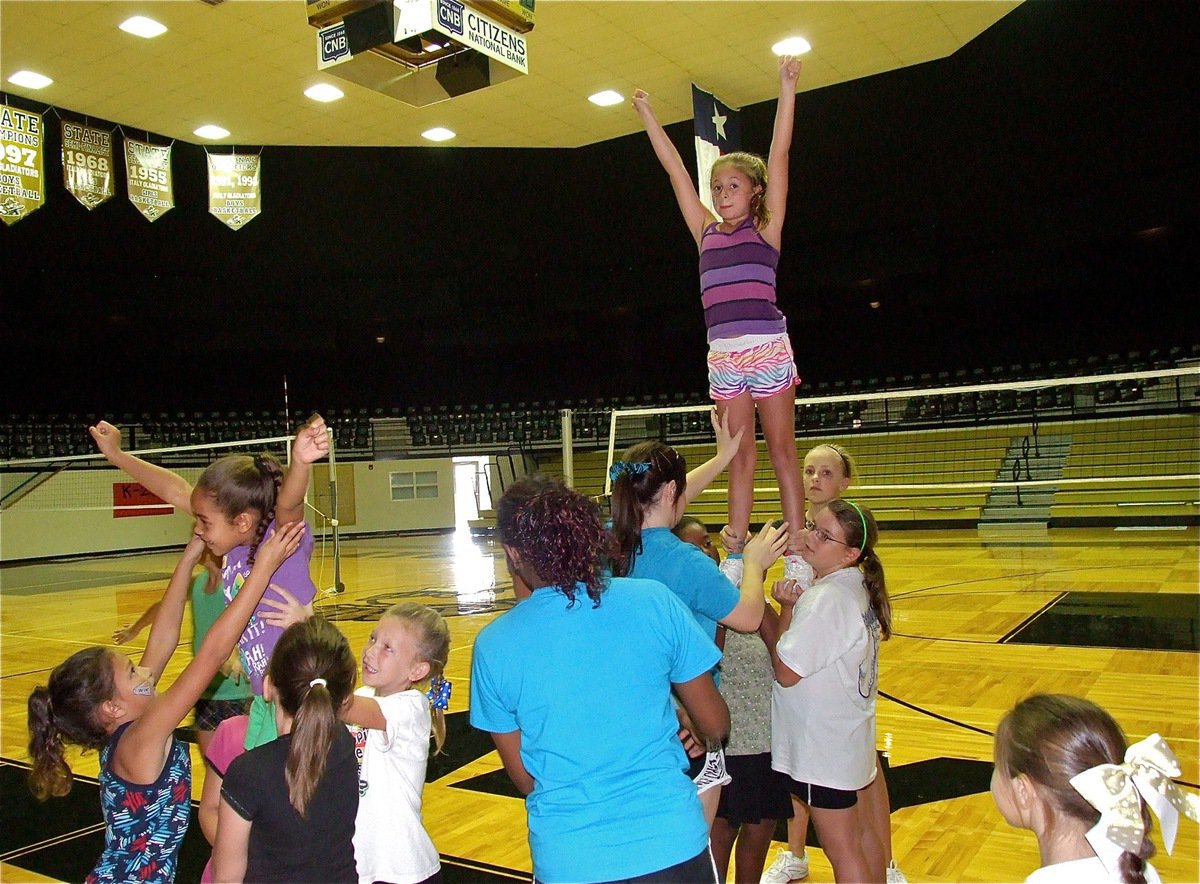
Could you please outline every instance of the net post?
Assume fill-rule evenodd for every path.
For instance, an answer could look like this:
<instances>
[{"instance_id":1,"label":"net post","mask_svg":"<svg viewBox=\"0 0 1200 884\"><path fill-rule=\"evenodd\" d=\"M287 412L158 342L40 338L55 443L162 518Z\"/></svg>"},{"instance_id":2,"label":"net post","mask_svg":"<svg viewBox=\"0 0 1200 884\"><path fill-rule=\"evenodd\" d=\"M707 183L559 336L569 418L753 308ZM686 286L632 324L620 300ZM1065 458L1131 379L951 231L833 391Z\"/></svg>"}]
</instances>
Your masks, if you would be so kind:
<instances>
[{"instance_id":1,"label":"net post","mask_svg":"<svg viewBox=\"0 0 1200 884\"><path fill-rule=\"evenodd\" d=\"M562 462L563 466L563 483L570 488L574 488L573 451L573 411L569 407L560 410L561 428Z\"/></svg>"},{"instance_id":2,"label":"net post","mask_svg":"<svg viewBox=\"0 0 1200 884\"><path fill-rule=\"evenodd\" d=\"M345 592L345 586L342 582L340 568L340 554L337 481L335 441L332 428L326 427L329 441L329 473L331 513L330 522L332 537L334 577L334 585L330 588L333 593L340 594Z\"/></svg>"},{"instance_id":3,"label":"net post","mask_svg":"<svg viewBox=\"0 0 1200 884\"><path fill-rule=\"evenodd\" d=\"M604 494L606 497L611 496L612 488L611 468L614 461L616 436L617 411L615 408L610 410L610 427L604 478L605 483L604 488Z\"/></svg>"}]
</instances>

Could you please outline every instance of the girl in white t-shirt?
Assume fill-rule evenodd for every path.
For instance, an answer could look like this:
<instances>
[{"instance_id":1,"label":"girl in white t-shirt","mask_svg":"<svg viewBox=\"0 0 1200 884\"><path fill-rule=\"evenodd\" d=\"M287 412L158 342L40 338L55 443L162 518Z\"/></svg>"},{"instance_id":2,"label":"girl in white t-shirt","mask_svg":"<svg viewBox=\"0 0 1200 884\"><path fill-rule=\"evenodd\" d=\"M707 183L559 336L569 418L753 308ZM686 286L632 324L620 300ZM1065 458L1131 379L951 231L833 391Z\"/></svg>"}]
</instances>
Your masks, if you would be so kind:
<instances>
[{"instance_id":1,"label":"girl in white t-shirt","mask_svg":"<svg viewBox=\"0 0 1200 884\"><path fill-rule=\"evenodd\" d=\"M858 793L876 777L875 722L879 642L889 636L891 616L882 564L875 551L878 534L874 518L868 509L848 500L830 500L806 535L802 555L812 567L816 582L805 591L793 580L777 581L772 595L781 606L779 638L771 652L776 681L772 701L772 765L790 778L791 792L807 805L822 846L839 881L884 881L886 863L882 844L858 802Z\"/></svg>"},{"instance_id":2,"label":"girl in white t-shirt","mask_svg":"<svg viewBox=\"0 0 1200 884\"><path fill-rule=\"evenodd\" d=\"M341 717L351 726L360 762L360 798L354 838L355 855L360 884L375 882L406 884L441 881L440 858L422 823L422 798L431 733L439 753L445 741L445 714L452 686L444 677L450 646L450 634L444 618L431 608L413 603L392 605L373 630L362 653L362 688L355 692L351 706ZM429 681L428 694L413 686Z\"/></svg>"},{"instance_id":3,"label":"girl in white t-shirt","mask_svg":"<svg viewBox=\"0 0 1200 884\"><path fill-rule=\"evenodd\" d=\"M1105 710L1086 700L1068 695L1034 695L1018 703L999 723L995 737L995 768L990 789L999 810L1009 825L1032 830L1037 837L1042 865L1025 879L1036 884L1083 884L1087 882L1123 882L1127 884L1160 884L1159 875L1147 860L1156 852L1150 838L1150 807L1160 814L1166 847L1171 852L1179 812L1194 820L1200 815L1200 799L1179 789L1170 778L1180 775L1178 761L1157 733L1127 748L1121 728Z\"/></svg>"}]
</instances>

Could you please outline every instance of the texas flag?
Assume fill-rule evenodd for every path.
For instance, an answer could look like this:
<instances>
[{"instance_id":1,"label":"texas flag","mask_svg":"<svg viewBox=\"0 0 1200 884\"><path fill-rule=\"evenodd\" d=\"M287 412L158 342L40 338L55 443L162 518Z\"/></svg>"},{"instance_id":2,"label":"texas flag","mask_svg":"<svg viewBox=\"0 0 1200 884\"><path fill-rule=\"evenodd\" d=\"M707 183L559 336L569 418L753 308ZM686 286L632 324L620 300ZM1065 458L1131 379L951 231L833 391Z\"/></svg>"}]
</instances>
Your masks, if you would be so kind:
<instances>
[{"instance_id":1,"label":"texas flag","mask_svg":"<svg viewBox=\"0 0 1200 884\"><path fill-rule=\"evenodd\" d=\"M692 89L694 116L695 144L698 173L698 191L705 206L715 215L711 197L710 179L712 166L718 157L741 149L740 110L731 108L721 102L711 94L702 90L693 84Z\"/></svg>"}]
</instances>

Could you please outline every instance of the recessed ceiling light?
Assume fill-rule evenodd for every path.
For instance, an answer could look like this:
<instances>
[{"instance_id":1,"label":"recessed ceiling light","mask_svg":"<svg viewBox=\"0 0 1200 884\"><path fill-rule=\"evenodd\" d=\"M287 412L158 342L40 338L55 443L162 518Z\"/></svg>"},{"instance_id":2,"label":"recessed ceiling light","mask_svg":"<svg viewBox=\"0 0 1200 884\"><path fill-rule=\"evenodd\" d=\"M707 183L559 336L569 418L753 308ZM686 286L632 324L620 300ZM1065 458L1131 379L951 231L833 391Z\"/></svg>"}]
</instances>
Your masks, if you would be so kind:
<instances>
[{"instance_id":1,"label":"recessed ceiling light","mask_svg":"<svg viewBox=\"0 0 1200 884\"><path fill-rule=\"evenodd\" d=\"M225 138L230 135L229 131L221 127L211 124L207 124L201 126L194 130L194 134L202 138L213 140L217 140Z\"/></svg>"},{"instance_id":2,"label":"recessed ceiling light","mask_svg":"<svg viewBox=\"0 0 1200 884\"><path fill-rule=\"evenodd\" d=\"M432 141L439 142L448 140L456 137L456 133L443 127L434 127L422 133L422 137Z\"/></svg>"},{"instance_id":3,"label":"recessed ceiling light","mask_svg":"<svg viewBox=\"0 0 1200 884\"><path fill-rule=\"evenodd\" d=\"M9 77L9 82L15 85L31 89L41 89L53 83L53 80L43 75L32 71L25 70L21 70L16 72Z\"/></svg>"},{"instance_id":4,"label":"recessed ceiling light","mask_svg":"<svg viewBox=\"0 0 1200 884\"><path fill-rule=\"evenodd\" d=\"M787 38L778 42L771 47L771 51L777 56L788 55L796 56L804 54L812 50L811 44L803 37L796 36Z\"/></svg>"},{"instance_id":5,"label":"recessed ceiling light","mask_svg":"<svg viewBox=\"0 0 1200 884\"><path fill-rule=\"evenodd\" d=\"M611 90L605 90L589 96L588 100L593 103L599 106L610 106L624 102L624 97L615 91Z\"/></svg>"},{"instance_id":6,"label":"recessed ceiling light","mask_svg":"<svg viewBox=\"0 0 1200 884\"><path fill-rule=\"evenodd\" d=\"M335 101L344 97L344 93L336 87L327 83L318 83L305 90L304 94L311 99L321 102L330 102Z\"/></svg>"},{"instance_id":7,"label":"recessed ceiling light","mask_svg":"<svg viewBox=\"0 0 1200 884\"><path fill-rule=\"evenodd\" d=\"M120 24L119 28L128 33L145 38L154 38L166 32L167 28L159 22L144 16L132 16Z\"/></svg>"}]
</instances>

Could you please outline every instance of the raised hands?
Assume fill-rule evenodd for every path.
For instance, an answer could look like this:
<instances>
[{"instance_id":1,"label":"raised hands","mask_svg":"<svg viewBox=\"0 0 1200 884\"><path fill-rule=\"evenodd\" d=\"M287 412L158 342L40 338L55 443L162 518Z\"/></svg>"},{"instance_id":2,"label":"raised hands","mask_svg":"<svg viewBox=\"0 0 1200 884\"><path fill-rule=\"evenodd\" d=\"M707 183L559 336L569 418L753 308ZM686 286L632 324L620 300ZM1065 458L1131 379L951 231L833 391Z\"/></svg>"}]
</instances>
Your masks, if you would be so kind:
<instances>
[{"instance_id":1,"label":"raised hands","mask_svg":"<svg viewBox=\"0 0 1200 884\"><path fill-rule=\"evenodd\" d=\"M93 439L99 451L111 460L112 456L122 451L122 434L120 429L106 421L101 420L95 425L88 428L89 433Z\"/></svg>"},{"instance_id":2,"label":"raised hands","mask_svg":"<svg viewBox=\"0 0 1200 884\"><path fill-rule=\"evenodd\" d=\"M801 68L801 63L795 56L783 55L778 58L778 64L781 87L780 89L789 87L794 92L797 83Z\"/></svg>"},{"instance_id":3,"label":"raised hands","mask_svg":"<svg viewBox=\"0 0 1200 884\"><path fill-rule=\"evenodd\" d=\"M292 450L293 460L302 463L311 464L329 455L329 437L324 420L319 414L314 414L305 425L300 428L293 443Z\"/></svg>"},{"instance_id":4,"label":"raised hands","mask_svg":"<svg viewBox=\"0 0 1200 884\"><path fill-rule=\"evenodd\" d=\"M789 537L787 521L776 526L773 522L765 524L759 534L752 538L745 547L743 555L744 561L759 568L765 573L774 562L782 555L787 547Z\"/></svg>"},{"instance_id":5,"label":"raised hands","mask_svg":"<svg viewBox=\"0 0 1200 884\"><path fill-rule=\"evenodd\" d=\"M301 520L278 526L277 531L258 546L252 571L265 570L267 574L273 574L280 564L298 548L306 524Z\"/></svg>"},{"instance_id":6,"label":"raised hands","mask_svg":"<svg viewBox=\"0 0 1200 884\"><path fill-rule=\"evenodd\" d=\"M731 435L729 429L729 414L728 409L719 415L715 407L710 413L710 418L716 439L717 454L726 464L731 460L738 450L746 427L741 427L735 435Z\"/></svg>"},{"instance_id":7,"label":"raised hands","mask_svg":"<svg viewBox=\"0 0 1200 884\"><path fill-rule=\"evenodd\" d=\"M633 94L631 103L633 108L641 117L645 118L648 114L653 116L653 111L650 104L650 95L644 90L640 89L636 89Z\"/></svg>"}]
</instances>

